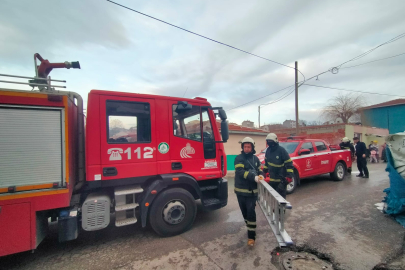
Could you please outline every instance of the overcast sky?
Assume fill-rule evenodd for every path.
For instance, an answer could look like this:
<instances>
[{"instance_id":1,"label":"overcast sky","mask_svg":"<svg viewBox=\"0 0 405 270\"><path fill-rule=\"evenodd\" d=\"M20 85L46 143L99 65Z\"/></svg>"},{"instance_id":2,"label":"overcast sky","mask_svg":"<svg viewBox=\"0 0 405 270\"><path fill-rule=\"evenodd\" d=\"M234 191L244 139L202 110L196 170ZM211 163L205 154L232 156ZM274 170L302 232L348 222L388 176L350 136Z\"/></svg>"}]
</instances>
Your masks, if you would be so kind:
<instances>
[{"instance_id":1,"label":"overcast sky","mask_svg":"<svg viewBox=\"0 0 405 270\"><path fill-rule=\"evenodd\" d=\"M247 119L257 122L259 105L274 101L286 94L286 90L233 110L237 106L288 86L294 84L294 70L240 52L177 29L102 0L35 0L0 0L0 73L34 76L33 54L37 52L52 62L80 61L82 70L54 70L50 75L56 79L67 79L68 90L79 92L87 101L87 93L92 89L112 90L175 96L191 98L198 96L207 98L213 106L222 106L227 110L229 121L239 123ZM187 1L179 0L165 1L145 0L139 1L117 0L117 2L171 23L236 47L293 67L298 60L299 68L307 78L334 67L392 38L405 32L405 1L279 1ZM405 55L353 68L341 69L338 74L327 73L307 83L372 92L405 95L402 85L405 80ZM299 90L300 119L310 120L321 120L318 114L327 101L341 91L303 86ZM261 109L261 123L275 123L294 118L294 93L284 99ZM405 52L405 37L393 43L383 46L360 60L349 63L342 67L355 65ZM390 100L397 97L366 94L365 98L369 105ZM1 83L0 87L11 87Z\"/></svg>"}]
</instances>

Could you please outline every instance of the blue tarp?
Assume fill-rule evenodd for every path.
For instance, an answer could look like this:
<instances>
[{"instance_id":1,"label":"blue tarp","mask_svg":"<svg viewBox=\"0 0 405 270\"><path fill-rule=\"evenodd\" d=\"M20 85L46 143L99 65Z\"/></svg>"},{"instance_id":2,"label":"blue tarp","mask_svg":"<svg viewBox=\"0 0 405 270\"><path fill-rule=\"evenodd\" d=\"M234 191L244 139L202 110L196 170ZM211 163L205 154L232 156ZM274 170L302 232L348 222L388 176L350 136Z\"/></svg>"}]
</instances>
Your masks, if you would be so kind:
<instances>
[{"instance_id":1,"label":"blue tarp","mask_svg":"<svg viewBox=\"0 0 405 270\"><path fill-rule=\"evenodd\" d=\"M386 150L387 160L387 166L386 170L389 174L390 183L390 187L383 191L388 195L384 199L387 205L385 211L388 215L393 215L400 224L405 227L405 179L398 173L394 167L393 159L389 148L387 146Z\"/></svg>"}]
</instances>

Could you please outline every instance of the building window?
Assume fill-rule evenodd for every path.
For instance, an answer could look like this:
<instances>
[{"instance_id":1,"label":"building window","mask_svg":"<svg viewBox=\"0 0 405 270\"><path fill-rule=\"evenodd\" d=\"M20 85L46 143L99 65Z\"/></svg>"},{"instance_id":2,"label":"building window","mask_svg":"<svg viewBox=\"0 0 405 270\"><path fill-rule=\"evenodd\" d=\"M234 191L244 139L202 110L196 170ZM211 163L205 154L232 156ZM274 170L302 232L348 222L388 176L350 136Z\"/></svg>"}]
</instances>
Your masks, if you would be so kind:
<instances>
[{"instance_id":1,"label":"building window","mask_svg":"<svg viewBox=\"0 0 405 270\"><path fill-rule=\"evenodd\" d=\"M173 123L174 135L180 137L198 141L201 141L201 123L200 106L192 106L192 109L178 113L176 111L177 105L173 105Z\"/></svg>"},{"instance_id":2,"label":"building window","mask_svg":"<svg viewBox=\"0 0 405 270\"><path fill-rule=\"evenodd\" d=\"M108 143L146 143L151 142L151 130L150 107L149 103L128 102L120 101L113 101L109 100L106 102L107 120L107 133Z\"/></svg>"},{"instance_id":3,"label":"building window","mask_svg":"<svg viewBox=\"0 0 405 270\"><path fill-rule=\"evenodd\" d=\"M327 150L327 149L326 145L322 142L315 142L315 144L317 151L322 151Z\"/></svg>"}]
</instances>

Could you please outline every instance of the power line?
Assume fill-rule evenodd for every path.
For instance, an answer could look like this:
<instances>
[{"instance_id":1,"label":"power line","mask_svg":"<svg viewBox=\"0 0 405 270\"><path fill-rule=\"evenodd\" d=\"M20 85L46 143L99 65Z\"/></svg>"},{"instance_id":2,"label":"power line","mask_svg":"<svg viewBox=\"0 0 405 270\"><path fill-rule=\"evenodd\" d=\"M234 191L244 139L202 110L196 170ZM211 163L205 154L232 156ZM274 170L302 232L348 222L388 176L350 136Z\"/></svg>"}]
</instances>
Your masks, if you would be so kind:
<instances>
[{"instance_id":1,"label":"power line","mask_svg":"<svg viewBox=\"0 0 405 270\"><path fill-rule=\"evenodd\" d=\"M301 81L301 83L305 83L305 82L310 80L314 78L319 78L317 77L328 72L337 72L333 74L336 74L340 68L343 68L341 66L349 62L357 60L365 56L378 48L382 46L396 41L401 38L405 37L405 33L403 33L399 35L377 46L347 61L346 61L339 65L335 67L329 69L311 77L303 81ZM355 66L350 66L353 67ZM345 67L348 68L350 67Z\"/></svg>"},{"instance_id":2,"label":"power line","mask_svg":"<svg viewBox=\"0 0 405 270\"><path fill-rule=\"evenodd\" d=\"M264 105L268 105L276 103L284 99L292 94L295 90L295 88L292 89L292 90L283 96L276 100L268 103Z\"/></svg>"},{"instance_id":3,"label":"power line","mask_svg":"<svg viewBox=\"0 0 405 270\"><path fill-rule=\"evenodd\" d=\"M381 46L394 42L401 38L405 37L405 33L403 33L377 46L370 50L369 50L362 54L345 62L344 62L336 67L334 68L338 69L342 68L340 67L346 63L357 60L365 56ZM320 86L305 84L304 83L310 80L328 72L333 72L333 68L331 68L311 77L300 82L301 83L299 86L303 85L307 85L311 86L320 87L322 86ZM241 107L250 103L258 100L267 96L269 95L267 95L262 97L243 104L233 108L230 110ZM401 55L403 54L399 54L394 56L377 60L364 63L356 66L364 65L365 64L390 58L396 57ZM379 94L379 93L357 91L357 92L373 94ZM288 88L289 87L276 91L278 92ZM355 67L355 66L351 66L349 67L344 67L347 68ZM346 89L335 89L338 90L342 90L344 91ZM386 94L380 94L382 95L388 95ZM336 88L332 88L330 89L334 89ZM351 90L347 90L345 91L349 91ZM329 87L324 87L327 88ZM395 96L397 95L392 95Z\"/></svg>"},{"instance_id":4,"label":"power line","mask_svg":"<svg viewBox=\"0 0 405 270\"><path fill-rule=\"evenodd\" d=\"M363 93L370 94L381 95L390 96L401 97L405 98L405 96L395 95L389 94L385 94L373 92L362 91L347 89L337 88L324 86L316 85L307 84L303 84L303 85L316 87L323 88L338 90L353 92Z\"/></svg>"},{"instance_id":5,"label":"power line","mask_svg":"<svg viewBox=\"0 0 405 270\"><path fill-rule=\"evenodd\" d=\"M183 95L183 99L184 98L186 93L188 89L188 87L187 87Z\"/></svg>"},{"instance_id":6,"label":"power line","mask_svg":"<svg viewBox=\"0 0 405 270\"><path fill-rule=\"evenodd\" d=\"M152 16L146 14L128 7L115 2L110 0L106 0L109 2L124 8L142 15L158 21L166 24L179 29L198 36L211 41L228 47L245 53L271 62L276 64L290 68L295 70L295 68L278 62L258 55L249 52L230 45L213 39L202 35L197 33L178 26ZM305 78L304 74L300 71L298 70L303 77Z\"/></svg>"},{"instance_id":7,"label":"power line","mask_svg":"<svg viewBox=\"0 0 405 270\"><path fill-rule=\"evenodd\" d=\"M379 59L371 61L356 65L352 66L344 67L340 69L342 69L356 67L364 65L370 63L384 60L396 57L403 55L405 55L405 53L403 53L389 57Z\"/></svg>"},{"instance_id":8,"label":"power line","mask_svg":"<svg viewBox=\"0 0 405 270\"><path fill-rule=\"evenodd\" d=\"M263 98L277 93L287 89L295 85L295 84L284 88L271 93L264 96L260 97L256 99L245 103L237 106L226 111L230 111L232 110L243 106L258 100Z\"/></svg>"},{"instance_id":9,"label":"power line","mask_svg":"<svg viewBox=\"0 0 405 270\"><path fill-rule=\"evenodd\" d=\"M339 65L338 68L341 68L341 66L349 62L357 60L364 57L365 56L369 54L378 48L387 44L392 43L404 37L405 37L405 33L403 33L393 38L388 41L381 44L353 58Z\"/></svg>"}]
</instances>

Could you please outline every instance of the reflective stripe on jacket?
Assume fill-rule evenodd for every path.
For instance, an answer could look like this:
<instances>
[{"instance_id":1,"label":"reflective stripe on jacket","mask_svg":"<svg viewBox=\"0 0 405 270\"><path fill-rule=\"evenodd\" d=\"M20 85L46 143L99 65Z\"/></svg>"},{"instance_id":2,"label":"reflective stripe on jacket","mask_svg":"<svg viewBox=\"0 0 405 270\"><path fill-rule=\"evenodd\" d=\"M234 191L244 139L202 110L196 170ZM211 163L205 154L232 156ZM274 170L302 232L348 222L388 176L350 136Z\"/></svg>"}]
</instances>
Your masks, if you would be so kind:
<instances>
[{"instance_id":1,"label":"reflective stripe on jacket","mask_svg":"<svg viewBox=\"0 0 405 270\"><path fill-rule=\"evenodd\" d=\"M255 181L255 176L263 175L261 168L261 164L259 159L255 155L251 154L247 155L243 153L236 157L234 162L235 168L235 188L234 190L237 195L250 196L257 196L258 191L257 187L257 183Z\"/></svg>"},{"instance_id":2,"label":"reflective stripe on jacket","mask_svg":"<svg viewBox=\"0 0 405 270\"><path fill-rule=\"evenodd\" d=\"M268 172L271 182L278 182L282 181L286 177L293 178L294 173L294 169L292 161L289 155L286 150L282 147L278 145L274 146L276 147L271 148L267 148L265 155L265 163L263 168L265 173Z\"/></svg>"}]
</instances>

